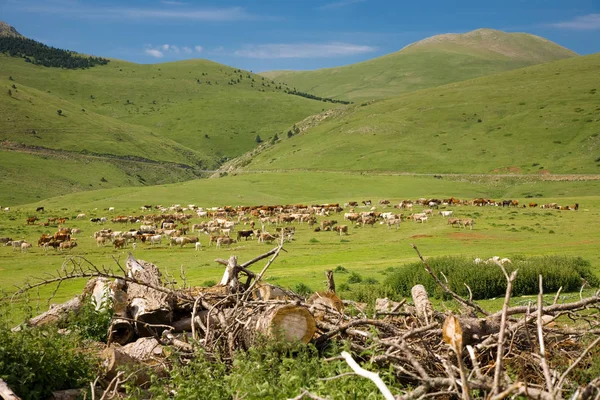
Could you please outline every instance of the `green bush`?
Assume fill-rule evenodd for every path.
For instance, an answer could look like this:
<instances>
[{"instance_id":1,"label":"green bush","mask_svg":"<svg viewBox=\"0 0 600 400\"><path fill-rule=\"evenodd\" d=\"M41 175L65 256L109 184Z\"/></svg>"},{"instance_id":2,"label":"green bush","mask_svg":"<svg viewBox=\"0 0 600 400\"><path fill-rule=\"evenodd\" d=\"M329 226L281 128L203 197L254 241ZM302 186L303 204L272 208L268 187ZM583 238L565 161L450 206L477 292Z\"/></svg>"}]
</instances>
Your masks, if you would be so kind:
<instances>
[{"instance_id":1,"label":"green bush","mask_svg":"<svg viewBox=\"0 0 600 400\"><path fill-rule=\"evenodd\" d=\"M363 279L361 275L355 272L352 272L349 276L347 282L347 283L352 284L358 283L362 282Z\"/></svg>"},{"instance_id":2,"label":"green bush","mask_svg":"<svg viewBox=\"0 0 600 400\"><path fill-rule=\"evenodd\" d=\"M48 327L33 329L25 328L21 332L13 333L3 322L0 327L0 378L24 400L30 399L34 400L49 398L53 391L74 388L87 387L94 378L95 374L96 360L91 354L86 354L81 348L81 338L75 333L67 335L59 334L56 327Z\"/></svg>"},{"instance_id":3,"label":"green bush","mask_svg":"<svg viewBox=\"0 0 600 400\"><path fill-rule=\"evenodd\" d=\"M297 283L292 289L293 292L302 296L308 296L315 292L310 287L303 283Z\"/></svg>"},{"instance_id":4,"label":"green bush","mask_svg":"<svg viewBox=\"0 0 600 400\"><path fill-rule=\"evenodd\" d=\"M355 376L347 376L332 380L323 381L322 378L336 376L351 370L343 360L324 361L323 358L339 355L343 349L334 344L321 355L313 345L268 342L258 344L247 351L237 353L229 366L220 360L210 360L206 355L201 354L187 365L176 364L168 377L154 380L150 390L154 399L224 399L241 398L249 400L258 399L282 399L296 397L305 389L320 396L336 399L379 399L381 396L374 384L366 379ZM383 370L378 372L390 387L394 387L393 371ZM365 368L377 372L377 367L373 364L367 364Z\"/></svg>"},{"instance_id":5,"label":"green bush","mask_svg":"<svg viewBox=\"0 0 600 400\"><path fill-rule=\"evenodd\" d=\"M100 342L107 342L108 332L112 318L112 310L109 304L97 311L93 296L90 300L86 301L77 313L69 315L66 321L60 324L60 326L73 330L79 334L84 339L88 339Z\"/></svg>"},{"instance_id":6,"label":"green bush","mask_svg":"<svg viewBox=\"0 0 600 400\"><path fill-rule=\"evenodd\" d=\"M514 259L512 264L505 265L508 272L518 269L518 274L513 286L513 295L517 296L534 294L538 293L538 274L543 275L544 292L555 292L562 286L564 292L578 291L585 279L592 287L597 287L600 283L597 277L591 272L590 263L579 257L555 256L537 257ZM461 296L469 296L468 291L463 282L471 288L474 299L481 299L497 297L504 295L506 288L506 280L500 268L495 265L474 264L471 258L463 257L440 257L428 259L428 263L441 279L441 273L447 277L449 287ZM423 284L430 295L435 298L442 298L447 299L448 297L426 271L421 263L417 262L398 268L386 277L384 284L401 296L410 296L410 289L417 284Z\"/></svg>"}]
</instances>

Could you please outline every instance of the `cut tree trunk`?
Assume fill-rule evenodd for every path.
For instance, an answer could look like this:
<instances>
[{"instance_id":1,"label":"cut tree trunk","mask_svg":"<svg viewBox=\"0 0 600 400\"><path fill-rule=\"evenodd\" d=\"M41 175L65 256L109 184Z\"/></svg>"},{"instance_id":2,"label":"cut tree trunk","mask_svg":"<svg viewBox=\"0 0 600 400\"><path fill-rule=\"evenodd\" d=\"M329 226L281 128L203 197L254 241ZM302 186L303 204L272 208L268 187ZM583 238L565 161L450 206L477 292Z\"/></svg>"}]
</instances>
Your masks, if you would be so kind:
<instances>
[{"instance_id":1,"label":"cut tree trunk","mask_svg":"<svg viewBox=\"0 0 600 400\"><path fill-rule=\"evenodd\" d=\"M304 343L308 343L314 335L316 331L316 324L313 316L307 308L291 304L286 305L273 305L268 307L264 312L251 317L250 321L246 325L244 341L247 347L250 347L254 342L258 333L266 336L290 342L299 341Z\"/></svg>"},{"instance_id":2,"label":"cut tree trunk","mask_svg":"<svg viewBox=\"0 0 600 400\"><path fill-rule=\"evenodd\" d=\"M135 260L130 253L126 263L129 277L135 279L141 283L135 283L129 282L127 286L127 293L129 300L129 311L132 317L135 321L135 330L139 337L152 336L159 336L165 328L152 325L165 325L170 323L172 319L172 312L171 299L168 293L155 289L143 284L148 284L155 287L162 287L161 274L157 267L153 264L140 260Z\"/></svg>"},{"instance_id":3,"label":"cut tree trunk","mask_svg":"<svg viewBox=\"0 0 600 400\"><path fill-rule=\"evenodd\" d=\"M122 345L131 342L135 334L135 331L133 326L129 319L128 306L128 295L123 289L124 283L116 281L111 286L111 295L113 310L113 319L110 328L110 335L111 341Z\"/></svg>"},{"instance_id":4,"label":"cut tree trunk","mask_svg":"<svg viewBox=\"0 0 600 400\"><path fill-rule=\"evenodd\" d=\"M56 322L66 317L70 313L79 311L82 305L82 302L79 296L76 296L69 301L56 305L51 305L49 310L27 321L27 326L36 327ZM20 325L12 329L13 332L17 332L21 330Z\"/></svg>"},{"instance_id":5,"label":"cut tree trunk","mask_svg":"<svg viewBox=\"0 0 600 400\"><path fill-rule=\"evenodd\" d=\"M427 324L432 320L433 312L433 308L429 300L428 295L424 286L420 284L414 286L411 290L412 297L416 308L417 316L425 320Z\"/></svg>"}]
</instances>

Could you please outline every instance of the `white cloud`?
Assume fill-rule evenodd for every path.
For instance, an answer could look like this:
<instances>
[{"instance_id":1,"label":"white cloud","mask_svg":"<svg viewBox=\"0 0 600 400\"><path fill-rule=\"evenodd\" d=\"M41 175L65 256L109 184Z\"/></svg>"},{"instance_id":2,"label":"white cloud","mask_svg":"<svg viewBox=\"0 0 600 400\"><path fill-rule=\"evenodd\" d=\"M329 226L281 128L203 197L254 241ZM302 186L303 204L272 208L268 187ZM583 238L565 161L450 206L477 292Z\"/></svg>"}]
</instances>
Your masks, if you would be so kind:
<instances>
[{"instance_id":1,"label":"white cloud","mask_svg":"<svg viewBox=\"0 0 600 400\"><path fill-rule=\"evenodd\" d=\"M318 9L324 10L341 8L355 4L361 3L367 1L365 0L342 0L336 2L328 3L322 6L318 7Z\"/></svg>"},{"instance_id":2,"label":"white cloud","mask_svg":"<svg viewBox=\"0 0 600 400\"><path fill-rule=\"evenodd\" d=\"M308 43L302 44L274 44L248 45L241 49L234 52L234 55L241 57L265 59L280 58L330 58L347 56L366 53L375 51L376 47L338 42L333 42L324 44L312 44Z\"/></svg>"},{"instance_id":3,"label":"white cloud","mask_svg":"<svg viewBox=\"0 0 600 400\"><path fill-rule=\"evenodd\" d=\"M198 45L197 44L194 48L194 50L198 53L202 52L203 51L203 47Z\"/></svg>"},{"instance_id":4,"label":"white cloud","mask_svg":"<svg viewBox=\"0 0 600 400\"><path fill-rule=\"evenodd\" d=\"M165 56L170 56L179 55L183 53L187 55L194 53L192 47L188 46L179 46L171 44L164 44L156 46L148 45L144 46L147 48L143 51L147 54L157 58L161 58ZM194 49L198 52L202 51L202 46L195 46Z\"/></svg>"},{"instance_id":5,"label":"white cloud","mask_svg":"<svg viewBox=\"0 0 600 400\"><path fill-rule=\"evenodd\" d=\"M164 55L160 50L154 49L145 49L145 53L156 58L160 58L164 57Z\"/></svg>"},{"instance_id":6,"label":"white cloud","mask_svg":"<svg viewBox=\"0 0 600 400\"><path fill-rule=\"evenodd\" d=\"M557 28L565 29L582 30L600 30L600 14L587 14L589 15L579 16L574 18L570 20L557 23L550 24L550 26Z\"/></svg>"}]
</instances>

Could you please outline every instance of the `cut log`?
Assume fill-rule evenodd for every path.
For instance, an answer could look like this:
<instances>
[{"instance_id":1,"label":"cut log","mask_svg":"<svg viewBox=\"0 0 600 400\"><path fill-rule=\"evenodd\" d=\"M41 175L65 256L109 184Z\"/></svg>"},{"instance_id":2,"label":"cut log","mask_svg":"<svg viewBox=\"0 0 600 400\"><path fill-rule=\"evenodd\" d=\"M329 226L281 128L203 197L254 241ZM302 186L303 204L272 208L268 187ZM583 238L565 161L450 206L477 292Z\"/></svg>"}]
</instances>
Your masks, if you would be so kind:
<instances>
[{"instance_id":1,"label":"cut log","mask_svg":"<svg viewBox=\"0 0 600 400\"><path fill-rule=\"evenodd\" d=\"M262 300L266 301L271 300L287 300L291 299L290 293L289 293L284 289L261 281L256 284L253 291L252 296L255 300Z\"/></svg>"},{"instance_id":2,"label":"cut log","mask_svg":"<svg viewBox=\"0 0 600 400\"><path fill-rule=\"evenodd\" d=\"M36 327L56 322L68 316L72 312L78 312L82 305L82 302L79 296L76 296L69 301L56 305L51 305L49 310L27 321L27 326ZM21 326L18 326L12 329L13 332L17 332L21 330Z\"/></svg>"},{"instance_id":3,"label":"cut log","mask_svg":"<svg viewBox=\"0 0 600 400\"><path fill-rule=\"evenodd\" d=\"M396 302L391 300L387 298L377 298L375 304L375 312L378 313L388 313L397 312L402 305L404 303L400 302Z\"/></svg>"},{"instance_id":4,"label":"cut log","mask_svg":"<svg viewBox=\"0 0 600 400\"><path fill-rule=\"evenodd\" d=\"M102 366L104 373L104 379L108 382L112 381L121 369L127 371L127 375L133 373L135 385L142 386L150 382L150 378L146 367L143 363L124 352L121 349L113 347L108 347L103 351L101 356L103 360Z\"/></svg>"},{"instance_id":5,"label":"cut log","mask_svg":"<svg viewBox=\"0 0 600 400\"><path fill-rule=\"evenodd\" d=\"M429 300L428 295L424 286L419 284L414 286L411 290L412 298L416 308L417 316L425 320L427 324L432 320L433 312L433 308Z\"/></svg>"},{"instance_id":6,"label":"cut log","mask_svg":"<svg viewBox=\"0 0 600 400\"><path fill-rule=\"evenodd\" d=\"M6 383L5 381L0 378L0 397L5 400L20 400L20 396L19 398L10 388Z\"/></svg>"},{"instance_id":7,"label":"cut log","mask_svg":"<svg viewBox=\"0 0 600 400\"><path fill-rule=\"evenodd\" d=\"M148 284L155 287L162 287L161 274L157 267L153 264L140 260L135 260L130 253L126 263L129 277L135 279L141 283L135 283L129 282L127 286L127 293L129 301L129 311L132 317L135 321L135 330L139 337L152 336L159 336L165 328L151 325L165 325L170 323L172 319L172 308L171 304L172 300L168 293L155 289L143 284Z\"/></svg>"},{"instance_id":8,"label":"cut log","mask_svg":"<svg viewBox=\"0 0 600 400\"><path fill-rule=\"evenodd\" d=\"M462 342L463 346L469 345L480 342L485 337L500 332L500 319L492 318L485 319L481 318L457 317L462 331Z\"/></svg>"},{"instance_id":9,"label":"cut log","mask_svg":"<svg viewBox=\"0 0 600 400\"><path fill-rule=\"evenodd\" d=\"M156 338L140 338L136 341L128 344L118 349L119 350L136 359L141 361L145 361L157 357L164 356L163 348Z\"/></svg>"},{"instance_id":10,"label":"cut log","mask_svg":"<svg viewBox=\"0 0 600 400\"><path fill-rule=\"evenodd\" d=\"M123 290L124 282L115 281L111 285L111 289L110 296L112 301L113 313L114 316L110 328L110 341L123 345L131 342L135 335L135 331L133 326L129 319L128 306L128 294Z\"/></svg>"},{"instance_id":11,"label":"cut log","mask_svg":"<svg viewBox=\"0 0 600 400\"><path fill-rule=\"evenodd\" d=\"M289 304L287 305L274 305L267 308L263 313L253 316L250 321L246 326L245 344L249 347L253 344L257 333L270 337L289 342L300 341L306 344L310 341L316 331L316 325L314 317L307 308L297 305Z\"/></svg>"}]
</instances>

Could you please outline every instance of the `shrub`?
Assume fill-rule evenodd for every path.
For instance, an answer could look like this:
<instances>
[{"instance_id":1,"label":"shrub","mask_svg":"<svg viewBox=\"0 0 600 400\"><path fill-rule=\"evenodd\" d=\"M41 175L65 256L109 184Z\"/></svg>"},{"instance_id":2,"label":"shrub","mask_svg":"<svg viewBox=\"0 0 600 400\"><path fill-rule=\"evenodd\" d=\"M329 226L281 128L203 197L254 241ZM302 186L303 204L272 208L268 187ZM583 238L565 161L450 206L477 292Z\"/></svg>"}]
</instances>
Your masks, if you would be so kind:
<instances>
[{"instance_id":1,"label":"shrub","mask_svg":"<svg viewBox=\"0 0 600 400\"><path fill-rule=\"evenodd\" d=\"M361 275L355 272L352 272L348 278L347 282L350 284L359 283L363 280Z\"/></svg>"},{"instance_id":2,"label":"shrub","mask_svg":"<svg viewBox=\"0 0 600 400\"><path fill-rule=\"evenodd\" d=\"M303 283L297 283L292 289L294 292L302 296L306 296L310 295L315 292L310 287Z\"/></svg>"},{"instance_id":3,"label":"shrub","mask_svg":"<svg viewBox=\"0 0 600 400\"><path fill-rule=\"evenodd\" d=\"M341 265L339 265L332 271L335 273L347 273L349 272L346 268Z\"/></svg>"},{"instance_id":4,"label":"shrub","mask_svg":"<svg viewBox=\"0 0 600 400\"><path fill-rule=\"evenodd\" d=\"M0 373L0 377L24 400L50 398L53 391L87 386L94 378L95 358L77 348L81 343L81 338L76 334L63 335L58 333L57 327L47 327L35 329L27 328L20 332L14 333L4 324L0 322Z\"/></svg>"},{"instance_id":5,"label":"shrub","mask_svg":"<svg viewBox=\"0 0 600 400\"><path fill-rule=\"evenodd\" d=\"M543 275L544 292L552 292L557 290L562 286L564 291L575 291L579 289L584 278L592 287L597 287L600 282L598 278L591 272L590 263L579 257L555 256L544 256L516 260L505 266L509 273L518 267L519 271L513 286L513 295L517 296L534 294L538 293L538 274ZM429 259L428 263L440 277L442 272L447 278L449 287L461 296L469 296L468 290L462 283L466 283L472 290L474 299L482 299L502 296L506 289L506 282L501 269L494 265L474 265L471 258L464 257L438 257ZM448 298L425 270L420 262L409 264L396 270L387 276L384 285L388 286L396 293L403 296L410 296L410 289L417 284L423 284L431 296L437 298Z\"/></svg>"}]
</instances>

